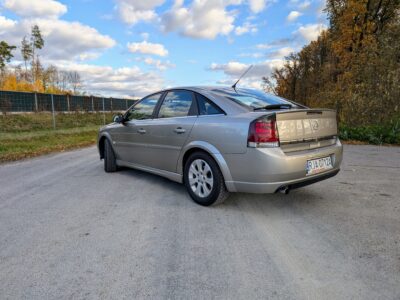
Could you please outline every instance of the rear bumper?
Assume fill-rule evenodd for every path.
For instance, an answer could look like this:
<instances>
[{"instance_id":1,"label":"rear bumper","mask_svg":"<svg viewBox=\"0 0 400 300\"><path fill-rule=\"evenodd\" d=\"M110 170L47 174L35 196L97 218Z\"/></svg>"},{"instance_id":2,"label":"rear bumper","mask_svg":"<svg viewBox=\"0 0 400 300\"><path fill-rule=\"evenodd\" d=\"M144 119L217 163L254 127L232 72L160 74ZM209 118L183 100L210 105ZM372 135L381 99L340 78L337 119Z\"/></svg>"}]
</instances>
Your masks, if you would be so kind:
<instances>
[{"instance_id":1,"label":"rear bumper","mask_svg":"<svg viewBox=\"0 0 400 300\"><path fill-rule=\"evenodd\" d=\"M236 181L228 182L227 187L230 191L234 192L255 193L274 193L278 192L281 188L288 187L290 190L302 187L324 180L332 177L338 174L341 169L332 169L326 172L300 179L280 182L265 183L240 182ZM228 185L230 185L231 189L228 188Z\"/></svg>"},{"instance_id":2,"label":"rear bumper","mask_svg":"<svg viewBox=\"0 0 400 300\"><path fill-rule=\"evenodd\" d=\"M232 181L224 181L229 192L259 193L274 193L282 187L288 187L293 189L314 183L334 176L339 172L342 159L343 148L339 140L335 145L316 149L289 153L285 153L279 148L249 148L245 154L224 155L227 165L232 176ZM306 175L306 168L307 160L324 157L330 156L333 163L333 168L325 172L313 175Z\"/></svg>"}]
</instances>

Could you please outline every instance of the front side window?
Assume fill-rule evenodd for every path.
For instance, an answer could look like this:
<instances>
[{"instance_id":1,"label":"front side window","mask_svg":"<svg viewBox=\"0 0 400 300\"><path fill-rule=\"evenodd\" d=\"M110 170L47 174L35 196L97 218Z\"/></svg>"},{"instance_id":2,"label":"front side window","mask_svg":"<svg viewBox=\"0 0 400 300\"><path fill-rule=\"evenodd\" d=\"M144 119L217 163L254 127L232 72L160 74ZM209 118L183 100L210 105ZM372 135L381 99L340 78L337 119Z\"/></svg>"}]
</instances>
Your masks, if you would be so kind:
<instances>
[{"instance_id":1,"label":"front side window","mask_svg":"<svg viewBox=\"0 0 400 300\"><path fill-rule=\"evenodd\" d=\"M157 93L159 94L152 95L142 100L137 104L132 107L128 112L126 116L127 121L134 120L141 120L148 119L152 118L154 110L161 95L161 93Z\"/></svg>"},{"instance_id":2,"label":"front side window","mask_svg":"<svg viewBox=\"0 0 400 300\"><path fill-rule=\"evenodd\" d=\"M192 105L192 98L193 100L192 92L183 90L176 91L171 91L167 93L162 104L160 108L158 117L161 118L180 117L184 116L188 116L190 110Z\"/></svg>"}]
</instances>

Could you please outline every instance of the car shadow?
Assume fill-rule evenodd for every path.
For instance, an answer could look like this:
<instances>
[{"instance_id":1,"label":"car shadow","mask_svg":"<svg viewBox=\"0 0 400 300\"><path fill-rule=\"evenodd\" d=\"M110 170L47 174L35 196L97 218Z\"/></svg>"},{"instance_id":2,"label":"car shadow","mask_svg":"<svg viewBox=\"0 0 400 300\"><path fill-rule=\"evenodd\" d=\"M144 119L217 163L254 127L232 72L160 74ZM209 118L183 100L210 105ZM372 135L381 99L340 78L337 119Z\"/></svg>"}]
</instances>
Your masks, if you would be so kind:
<instances>
[{"instance_id":1,"label":"car shadow","mask_svg":"<svg viewBox=\"0 0 400 300\"><path fill-rule=\"evenodd\" d=\"M121 167L119 171L118 172L125 175L132 177L135 179L145 180L149 183L167 187L172 191L174 191L180 194L182 194L186 193L186 190L184 185L180 183L175 182L164 177L143 171L135 169L133 169L125 167Z\"/></svg>"},{"instance_id":2,"label":"car shadow","mask_svg":"<svg viewBox=\"0 0 400 300\"><path fill-rule=\"evenodd\" d=\"M248 207L251 206L260 208L260 212L265 211L270 211L273 209L290 209L297 207L307 208L308 206L313 207L318 206L323 198L321 194L308 188L302 188L300 189L293 190L288 194L277 193L273 194L261 194L239 193L231 193L228 199L223 203L217 206L210 208L215 209L220 209L233 211L236 210L244 210ZM173 201L175 205L187 205L188 203L182 201L188 201L195 205L196 205L189 196L184 185L170 180L166 178L143 171L126 168L122 168L119 172L122 175L132 177L133 180L143 180L148 183L160 186L170 191L168 194L175 194L177 197L166 197L164 201ZM179 198L180 202L176 203L176 198ZM168 205L173 203L164 203ZM205 207L205 209L209 209L210 207Z\"/></svg>"}]
</instances>

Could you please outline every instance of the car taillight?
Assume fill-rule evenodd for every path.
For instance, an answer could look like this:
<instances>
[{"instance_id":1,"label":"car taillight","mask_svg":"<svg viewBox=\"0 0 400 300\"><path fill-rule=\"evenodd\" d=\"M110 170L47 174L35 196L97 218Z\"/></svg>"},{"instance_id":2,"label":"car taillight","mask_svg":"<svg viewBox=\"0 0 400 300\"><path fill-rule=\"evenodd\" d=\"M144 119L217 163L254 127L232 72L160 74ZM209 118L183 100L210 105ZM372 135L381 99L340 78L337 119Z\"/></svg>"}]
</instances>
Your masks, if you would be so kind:
<instances>
[{"instance_id":1,"label":"car taillight","mask_svg":"<svg viewBox=\"0 0 400 300\"><path fill-rule=\"evenodd\" d=\"M279 147L279 137L277 129L276 120L270 117L266 118L267 117L263 117L253 121L250 125L249 129L248 138L248 147Z\"/></svg>"}]
</instances>

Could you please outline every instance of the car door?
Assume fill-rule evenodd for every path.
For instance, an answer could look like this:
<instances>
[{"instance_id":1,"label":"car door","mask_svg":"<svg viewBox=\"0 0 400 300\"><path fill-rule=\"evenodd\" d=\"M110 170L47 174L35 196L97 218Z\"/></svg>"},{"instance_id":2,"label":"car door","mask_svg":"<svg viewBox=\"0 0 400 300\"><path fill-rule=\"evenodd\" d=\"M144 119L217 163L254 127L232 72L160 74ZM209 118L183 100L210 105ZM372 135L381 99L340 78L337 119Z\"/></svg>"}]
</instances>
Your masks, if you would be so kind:
<instances>
[{"instance_id":1,"label":"car door","mask_svg":"<svg viewBox=\"0 0 400 300\"><path fill-rule=\"evenodd\" d=\"M176 172L178 159L183 146L188 137L197 118L197 107L193 92L186 90L170 90L165 95L156 113L156 118L153 119L149 127L150 132L148 141L150 145L148 151L152 157L151 166L155 168L171 172Z\"/></svg>"},{"instance_id":2,"label":"car door","mask_svg":"<svg viewBox=\"0 0 400 300\"><path fill-rule=\"evenodd\" d=\"M131 163L147 166L152 158L148 156L149 130L149 126L151 123L154 116L155 109L161 97L162 93L158 93L144 98L129 109L125 115L125 121L118 129L114 131L113 142L117 153L118 159Z\"/></svg>"}]
</instances>

